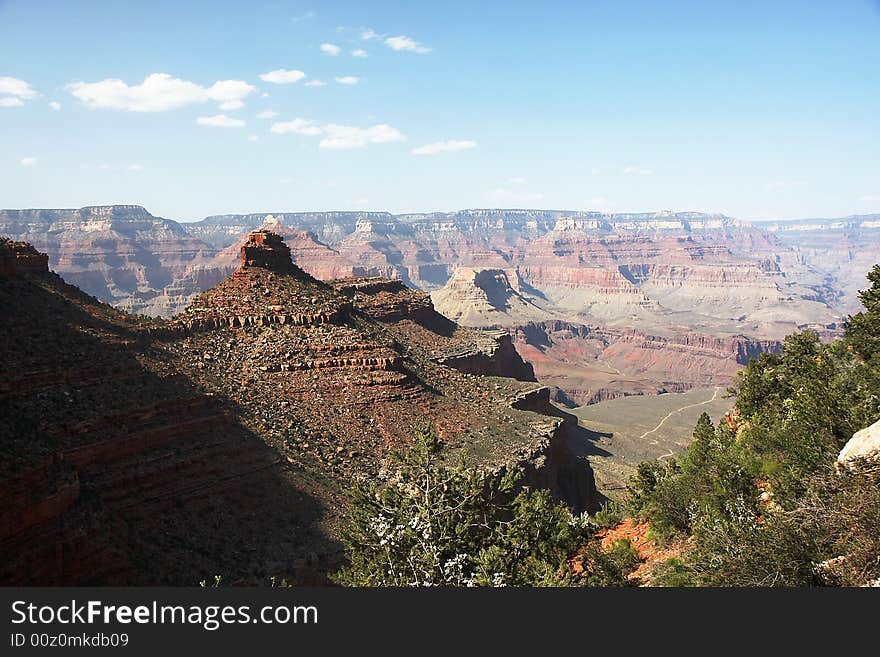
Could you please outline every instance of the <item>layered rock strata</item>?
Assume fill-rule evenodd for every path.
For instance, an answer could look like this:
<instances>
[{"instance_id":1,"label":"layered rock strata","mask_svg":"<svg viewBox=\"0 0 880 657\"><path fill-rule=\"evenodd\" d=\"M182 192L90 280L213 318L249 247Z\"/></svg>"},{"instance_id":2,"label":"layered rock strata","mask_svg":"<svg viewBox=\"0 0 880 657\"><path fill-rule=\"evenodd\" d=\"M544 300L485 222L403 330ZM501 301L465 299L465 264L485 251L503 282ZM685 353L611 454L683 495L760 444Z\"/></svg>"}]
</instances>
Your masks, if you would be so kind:
<instances>
[{"instance_id":1,"label":"layered rock strata","mask_svg":"<svg viewBox=\"0 0 880 657\"><path fill-rule=\"evenodd\" d=\"M511 329L516 349L532 364L539 380L552 387L554 400L570 408L630 395L681 392L697 387L727 386L731 385L738 369L762 353L778 353L782 346L780 341L750 339L744 336L717 338L685 331L671 332L665 335L653 335L633 329L618 329L577 324L560 320L528 323Z\"/></svg>"}]
</instances>

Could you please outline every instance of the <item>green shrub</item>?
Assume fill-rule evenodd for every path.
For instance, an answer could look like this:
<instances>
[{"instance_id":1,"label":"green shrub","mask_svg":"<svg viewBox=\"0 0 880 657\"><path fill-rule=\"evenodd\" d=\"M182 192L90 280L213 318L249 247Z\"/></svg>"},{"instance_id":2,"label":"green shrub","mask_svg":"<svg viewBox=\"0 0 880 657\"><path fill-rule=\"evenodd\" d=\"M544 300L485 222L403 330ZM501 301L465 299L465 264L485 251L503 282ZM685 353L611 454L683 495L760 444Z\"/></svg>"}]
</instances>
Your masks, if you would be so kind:
<instances>
[{"instance_id":1,"label":"green shrub","mask_svg":"<svg viewBox=\"0 0 880 657\"><path fill-rule=\"evenodd\" d=\"M574 517L563 504L552 499L548 491L534 491L520 486L520 472L490 473L469 465L463 456L456 465L451 465L431 426L416 426L416 441L409 451L396 455L394 473L386 479L361 481L352 489L347 523L342 534L350 563L333 576L338 583L355 586L545 586L627 584L626 575L631 562L622 547L609 555L602 554L591 541L593 527L586 517ZM586 559L584 572L576 575L570 562L585 546L599 553Z\"/></svg>"},{"instance_id":2,"label":"green shrub","mask_svg":"<svg viewBox=\"0 0 880 657\"><path fill-rule=\"evenodd\" d=\"M627 511L626 505L618 501L610 500L603 505L589 520L599 529L608 529L616 526L625 519Z\"/></svg>"},{"instance_id":3,"label":"green shrub","mask_svg":"<svg viewBox=\"0 0 880 657\"><path fill-rule=\"evenodd\" d=\"M628 539L618 539L612 545L610 549L604 550L596 540L587 544L581 552L581 561L584 567L584 571L580 578L579 583L590 587L624 587L637 586L640 581L630 578L631 573L639 566L639 558L637 552Z\"/></svg>"}]
</instances>

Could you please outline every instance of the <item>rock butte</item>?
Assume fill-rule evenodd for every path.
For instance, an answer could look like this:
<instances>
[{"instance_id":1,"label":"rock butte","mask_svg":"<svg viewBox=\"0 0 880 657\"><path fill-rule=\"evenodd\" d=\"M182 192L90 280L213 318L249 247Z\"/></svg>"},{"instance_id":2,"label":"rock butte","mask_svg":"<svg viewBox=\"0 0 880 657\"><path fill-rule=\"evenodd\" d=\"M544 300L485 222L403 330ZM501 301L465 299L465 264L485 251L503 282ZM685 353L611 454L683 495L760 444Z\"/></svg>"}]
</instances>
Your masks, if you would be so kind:
<instances>
[{"instance_id":1,"label":"rock butte","mask_svg":"<svg viewBox=\"0 0 880 657\"><path fill-rule=\"evenodd\" d=\"M444 442L467 448L476 463L492 469L523 467L526 481L549 488L578 509L595 502L592 472L568 447L574 427L549 406L549 389L534 382L531 368L518 356L508 333L487 334L463 328L435 312L428 295L387 279L346 279L329 286L291 264L283 240L272 232L251 233L240 250L241 266L230 276L196 297L186 311L171 320L136 318L97 301L47 270L47 258L27 244L0 241L0 307L17 309L0 323L0 352L7 367L0 396L0 584L192 584L221 572L229 583L266 583L271 576L286 576L293 584L321 583L341 559L336 533L342 507L341 494L353 477L378 476L390 450L409 444L413 422L432 421Z\"/></svg>"}]
</instances>

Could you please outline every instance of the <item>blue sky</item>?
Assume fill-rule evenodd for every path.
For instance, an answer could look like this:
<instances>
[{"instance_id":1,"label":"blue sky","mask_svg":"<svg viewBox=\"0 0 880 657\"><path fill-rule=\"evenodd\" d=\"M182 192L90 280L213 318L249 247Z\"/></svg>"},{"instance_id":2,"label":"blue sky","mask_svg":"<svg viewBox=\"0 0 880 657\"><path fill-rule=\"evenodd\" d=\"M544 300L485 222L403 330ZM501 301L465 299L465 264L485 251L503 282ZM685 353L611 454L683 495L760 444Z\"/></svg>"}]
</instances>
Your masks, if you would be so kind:
<instances>
[{"instance_id":1,"label":"blue sky","mask_svg":"<svg viewBox=\"0 0 880 657\"><path fill-rule=\"evenodd\" d=\"M748 219L829 216L880 211L880 6L873 0L725 2L588 2L147 2L0 0L0 207L71 207L109 203L139 203L158 215L185 221L225 212L369 209L398 212L487 207L526 207L623 211L710 210Z\"/></svg>"}]
</instances>

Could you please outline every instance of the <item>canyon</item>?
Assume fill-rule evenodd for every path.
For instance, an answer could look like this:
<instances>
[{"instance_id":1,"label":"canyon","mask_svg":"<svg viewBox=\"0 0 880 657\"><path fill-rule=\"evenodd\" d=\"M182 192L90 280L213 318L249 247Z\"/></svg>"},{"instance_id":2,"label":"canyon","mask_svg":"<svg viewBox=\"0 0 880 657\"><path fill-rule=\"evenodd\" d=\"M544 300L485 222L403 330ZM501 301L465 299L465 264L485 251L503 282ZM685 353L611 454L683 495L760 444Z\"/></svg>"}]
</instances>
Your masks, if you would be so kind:
<instances>
[{"instance_id":1,"label":"canyon","mask_svg":"<svg viewBox=\"0 0 880 657\"><path fill-rule=\"evenodd\" d=\"M130 313L169 318L182 312L198 295L222 281L237 269L240 249L250 231L263 227L284 237L294 263L319 280L330 281L352 277L396 279L409 288L431 294L436 310L461 325L509 334L518 351L532 364L539 380L551 386L554 401L571 407L624 395L650 394L730 383L736 370L756 354L779 349L781 338L795 330L812 329L827 339L837 334L880 247L880 217L873 215L835 219L747 223L719 214L676 212L614 214L540 210L473 210L397 215L381 212L314 212L219 215L186 224L155 216L138 206L101 206L71 210L0 210L0 234L29 242L49 255L49 267L87 292Z\"/></svg>"},{"instance_id":2,"label":"canyon","mask_svg":"<svg viewBox=\"0 0 880 657\"><path fill-rule=\"evenodd\" d=\"M190 584L220 573L235 583L263 583L277 575L299 584L322 583L343 558L337 536L346 486L353 478L385 476L389 454L409 444L414 424L428 420L443 440L467 453L482 468L522 470L523 484L549 489L576 510L595 508L603 492L623 487L635 457L653 454L640 436L626 434L615 424L621 413L643 417L646 426L682 407L697 410L733 382L738 370L761 353L778 351L787 332L810 328L826 340L836 335L880 246L878 216L749 225L724 216L689 213L610 215L548 211L483 210L398 216L366 212L224 215L185 225L155 216L138 206L107 206L68 210L0 210L0 269L0 349L6 373L0 386L0 581L8 584ZM680 437L655 432L656 450L680 450ZM589 423L620 433L617 443ZM626 399L636 395L654 403L632 405Z\"/></svg>"},{"instance_id":3,"label":"canyon","mask_svg":"<svg viewBox=\"0 0 880 657\"><path fill-rule=\"evenodd\" d=\"M171 319L139 317L98 301L48 270L49 257L25 242L0 239L0 352L5 368L0 388L0 582L5 585L138 584L191 585L220 573L228 583L265 584L274 576L295 584L321 584L342 559L337 535L347 487L352 478L384 476L388 454L411 443L414 423L428 421L454 452L465 449L475 464L492 470L521 469L523 484L549 489L575 509L594 508L597 498L589 462L571 451L568 434L576 429L551 406L549 389L534 381L532 369L517 355L507 334L488 334L461 327L435 312L428 296L394 280L349 278L329 285L314 278L290 261L290 250L279 235L265 230L250 233L240 248L238 268Z\"/></svg>"}]
</instances>

